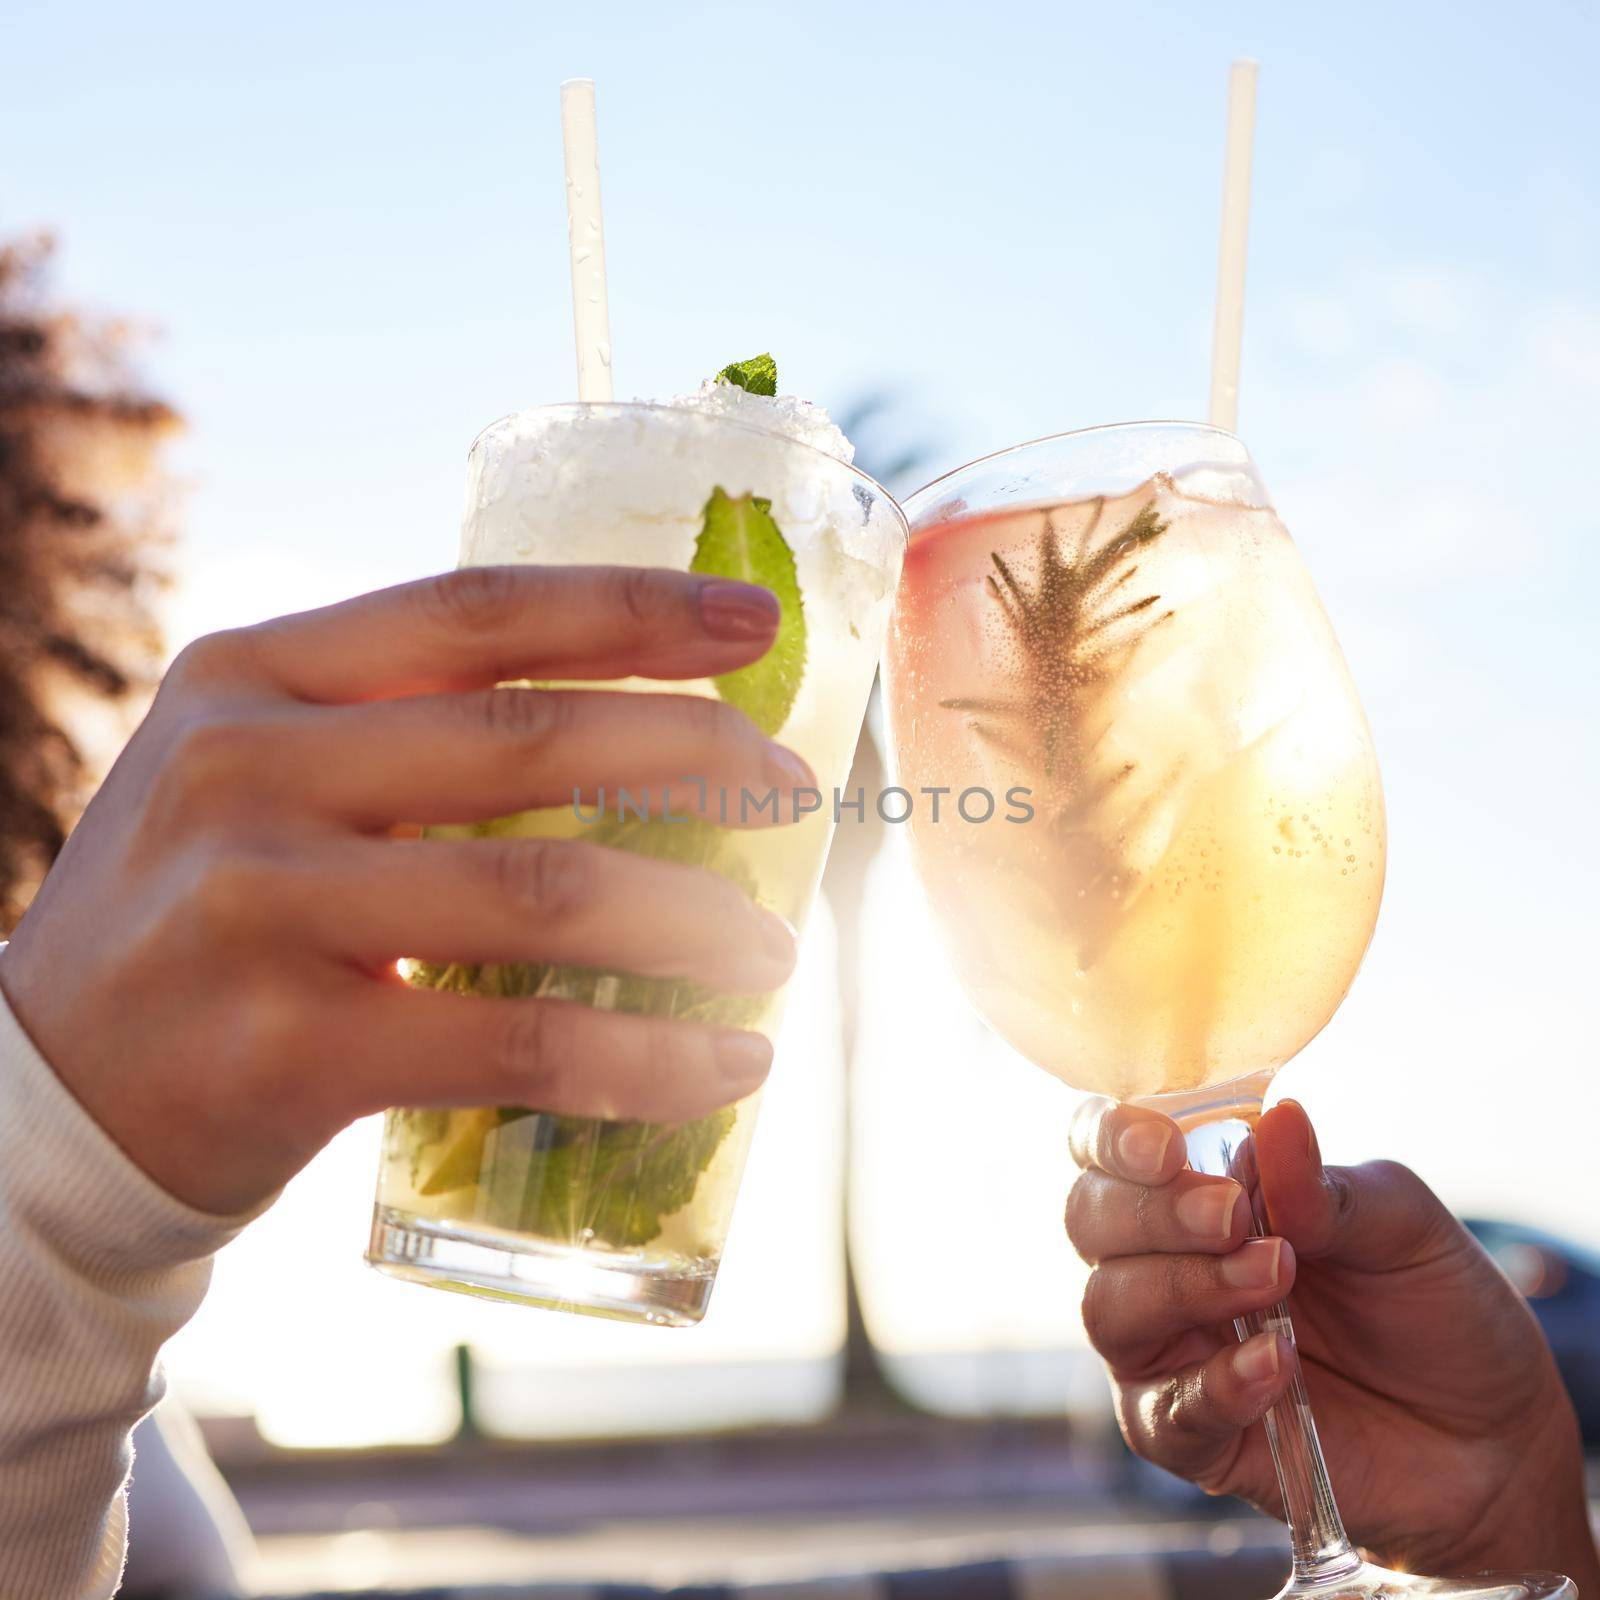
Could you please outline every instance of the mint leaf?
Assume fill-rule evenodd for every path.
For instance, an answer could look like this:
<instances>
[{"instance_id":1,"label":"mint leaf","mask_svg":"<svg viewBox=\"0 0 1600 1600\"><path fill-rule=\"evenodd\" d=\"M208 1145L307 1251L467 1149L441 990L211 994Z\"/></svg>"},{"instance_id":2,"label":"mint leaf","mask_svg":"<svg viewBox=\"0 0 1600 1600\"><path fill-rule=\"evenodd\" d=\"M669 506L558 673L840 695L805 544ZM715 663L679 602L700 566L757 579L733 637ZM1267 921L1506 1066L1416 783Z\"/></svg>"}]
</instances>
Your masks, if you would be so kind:
<instances>
[{"instance_id":1,"label":"mint leaf","mask_svg":"<svg viewBox=\"0 0 1600 1600\"><path fill-rule=\"evenodd\" d=\"M735 1123L736 1111L730 1106L697 1121L677 1126L638 1122L616 1123L564 1116L537 1116L500 1128L493 1153L503 1172L496 1225L555 1235L577 1245L592 1236L618 1249L638 1248L659 1236L665 1220L692 1200L700 1178Z\"/></svg>"},{"instance_id":2,"label":"mint leaf","mask_svg":"<svg viewBox=\"0 0 1600 1600\"><path fill-rule=\"evenodd\" d=\"M449 1129L420 1122L428 1113L410 1112L408 1133L415 1141L413 1182L419 1194L432 1198L454 1193L458 1219L554 1238L574 1247L595 1238L618 1249L639 1248L659 1236L666 1219L692 1201L700 1178L736 1122L736 1108L728 1107L685 1125L606 1121L507 1108L460 1113L433 1112Z\"/></svg>"},{"instance_id":3,"label":"mint leaf","mask_svg":"<svg viewBox=\"0 0 1600 1600\"><path fill-rule=\"evenodd\" d=\"M715 382L733 385L754 394L775 397L777 393L777 370L775 360L769 352L742 361L733 363L723 369L716 375Z\"/></svg>"},{"instance_id":4,"label":"mint leaf","mask_svg":"<svg viewBox=\"0 0 1600 1600\"><path fill-rule=\"evenodd\" d=\"M737 1120L733 1106L684 1125L608 1121L508 1107L473 1111L407 1110L401 1115L413 1189L431 1201L446 1197L451 1218L537 1234L575 1247L596 1240L620 1249L639 1248L659 1236L666 1220L692 1200L701 1177ZM557 998L624 1012L737 1027L753 1026L767 1005L764 995L720 994L697 983L553 964L411 964L407 980L420 987L494 998ZM755 875L724 829L696 818L670 823L609 817L586 830L584 838L607 847L718 871L755 898ZM499 822L498 832L514 834L515 817Z\"/></svg>"},{"instance_id":5,"label":"mint leaf","mask_svg":"<svg viewBox=\"0 0 1600 1600\"><path fill-rule=\"evenodd\" d=\"M736 1122L736 1107L726 1107L708 1116L682 1125L608 1121L509 1108L437 1115L449 1124L448 1130L421 1123L422 1113L408 1112L414 1188L425 1197L456 1196L451 1212L458 1220L536 1234L574 1247L595 1239L619 1249L638 1248L657 1237L669 1217L692 1201L700 1179Z\"/></svg>"},{"instance_id":6,"label":"mint leaf","mask_svg":"<svg viewBox=\"0 0 1600 1600\"><path fill-rule=\"evenodd\" d=\"M781 605L781 620L774 644L759 661L713 680L721 699L746 713L769 737L781 729L793 706L804 674L806 657L806 624L794 556L771 514L771 501L749 494L732 498L719 485L704 507L702 528L690 566L691 572L734 579L763 586L775 593Z\"/></svg>"}]
</instances>

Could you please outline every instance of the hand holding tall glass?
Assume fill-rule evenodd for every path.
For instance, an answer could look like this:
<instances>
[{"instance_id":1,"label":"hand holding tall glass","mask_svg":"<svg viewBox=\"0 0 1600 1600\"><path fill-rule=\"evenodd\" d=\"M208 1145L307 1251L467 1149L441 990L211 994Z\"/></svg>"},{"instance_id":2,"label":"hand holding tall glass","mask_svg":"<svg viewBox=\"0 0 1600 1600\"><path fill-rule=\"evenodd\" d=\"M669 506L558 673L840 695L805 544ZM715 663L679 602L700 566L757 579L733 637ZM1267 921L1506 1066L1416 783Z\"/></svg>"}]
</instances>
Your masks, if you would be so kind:
<instances>
[{"instance_id":1,"label":"hand holding tall glass","mask_svg":"<svg viewBox=\"0 0 1600 1600\"><path fill-rule=\"evenodd\" d=\"M1385 822L1377 763L1360 703L1315 590L1243 444L1229 432L1196 424L1148 423L1094 429L1027 444L960 468L906 503L913 532L888 644L887 707L900 783L1029 796L1030 820L967 823L983 806L945 807L938 823L918 812L909 827L915 864L963 985L986 1020L1020 1052L1076 1088L1151 1105L1179 1122L1195 1170L1237 1178L1251 1196L1257 1232L1268 1231L1253 1177L1251 1132L1274 1074L1328 1022L1351 984L1374 929L1385 869ZM1285 1596L1574 1596L1565 1578L1533 1574L1450 1582L1391 1573L1364 1562L1343 1533L1299 1370L1266 1421L1292 1536L1294 1568ZM1241 1339L1270 1326L1293 1342L1283 1305L1237 1324Z\"/></svg>"}]
</instances>

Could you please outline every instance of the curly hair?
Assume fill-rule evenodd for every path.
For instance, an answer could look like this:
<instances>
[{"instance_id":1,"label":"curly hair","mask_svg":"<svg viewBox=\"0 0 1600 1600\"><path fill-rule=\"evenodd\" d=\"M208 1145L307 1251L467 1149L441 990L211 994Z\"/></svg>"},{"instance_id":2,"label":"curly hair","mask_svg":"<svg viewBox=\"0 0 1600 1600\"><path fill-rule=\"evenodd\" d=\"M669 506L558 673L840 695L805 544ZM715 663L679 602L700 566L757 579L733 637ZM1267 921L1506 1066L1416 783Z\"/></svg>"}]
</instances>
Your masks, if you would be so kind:
<instances>
[{"instance_id":1,"label":"curly hair","mask_svg":"<svg viewBox=\"0 0 1600 1600\"><path fill-rule=\"evenodd\" d=\"M120 724L154 681L162 649L154 602L164 581L170 493L159 463L160 445L179 425L174 410L140 390L127 365L128 328L120 323L85 320L50 305L44 286L52 241L42 238L0 247L0 938L14 925L61 846L98 772L92 729L112 711Z\"/></svg>"}]
</instances>

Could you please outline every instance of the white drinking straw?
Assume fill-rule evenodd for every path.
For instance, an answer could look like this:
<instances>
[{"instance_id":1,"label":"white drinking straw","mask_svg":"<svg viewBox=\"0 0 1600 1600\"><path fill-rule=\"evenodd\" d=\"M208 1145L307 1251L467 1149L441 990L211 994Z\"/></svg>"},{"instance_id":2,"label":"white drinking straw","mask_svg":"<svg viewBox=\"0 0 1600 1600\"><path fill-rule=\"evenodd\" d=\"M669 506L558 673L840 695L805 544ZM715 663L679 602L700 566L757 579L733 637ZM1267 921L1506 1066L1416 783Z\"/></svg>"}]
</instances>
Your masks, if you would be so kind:
<instances>
[{"instance_id":1,"label":"white drinking straw","mask_svg":"<svg viewBox=\"0 0 1600 1600\"><path fill-rule=\"evenodd\" d=\"M1230 69L1223 199L1209 413L1212 424L1234 432L1237 422L1251 174L1258 63L1250 58L1235 60Z\"/></svg>"},{"instance_id":2,"label":"white drinking straw","mask_svg":"<svg viewBox=\"0 0 1600 1600\"><path fill-rule=\"evenodd\" d=\"M613 396L608 308L595 109L595 87L592 79L570 79L561 84L561 105L579 401L608 402Z\"/></svg>"}]
</instances>

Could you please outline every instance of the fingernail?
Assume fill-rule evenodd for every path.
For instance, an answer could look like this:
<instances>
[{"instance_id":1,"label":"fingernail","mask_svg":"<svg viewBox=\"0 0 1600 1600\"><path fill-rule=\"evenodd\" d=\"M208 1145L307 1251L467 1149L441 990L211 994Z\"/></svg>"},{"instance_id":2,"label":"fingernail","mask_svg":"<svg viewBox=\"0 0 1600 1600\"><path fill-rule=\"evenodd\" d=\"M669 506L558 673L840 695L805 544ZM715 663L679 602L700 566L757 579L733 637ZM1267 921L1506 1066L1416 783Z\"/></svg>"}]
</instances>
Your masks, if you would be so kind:
<instances>
[{"instance_id":1,"label":"fingernail","mask_svg":"<svg viewBox=\"0 0 1600 1600\"><path fill-rule=\"evenodd\" d=\"M1213 1183L1191 1189L1179 1197L1175 1206L1175 1213L1181 1225L1195 1237L1208 1240L1225 1239L1231 1234L1236 1207L1244 1192L1237 1185Z\"/></svg>"},{"instance_id":2,"label":"fingernail","mask_svg":"<svg viewBox=\"0 0 1600 1600\"><path fill-rule=\"evenodd\" d=\"M1220 1272L1225 1284L1238 1289L1264 1289L1278 1280L1283 1240L1273 1239L1251 1239L1220 1261Z\"/></svg>"},{"instance_id":3,"label":"fingernail","mask_svg":"<svg viewBox=\"0 0 1600 1600\"><path fill-rule=\"evenodd\" d=\"M1320 1153L1315 1132L1308 1114L1302 1104L1291 1097L1285 1097L1279 1104L1285 1106L1292 1106L1300 1114L1306 1125L1306 1157L1315 1166L1320 1166Z\"/></svg>"},{"instance_id":4,"label":"fingernail","mask_svg":"<svg viewBox=\"0 0 1600 1600\"><path fill-rule=\"evenodd\" d=\"M1125 1128L1117 1137L1116 1149L1119 1162L1128 1178L1135 1180L1153 1180L1161 1175L1166 1150L1172 1137L1172 1128L1161 1123L1141 1120Z\"/></svg>"},{"instance_id":5,"label":"fingernail","mask_svg":"<svg viewBox=\"0 0 1600 1600\"><path fill-rule=\"evenodd\" d=\"M1233 1354L1232 1361L1237 1376L1246 1383L1260 1383L1276 1377L1279 1370L1279 1354L1276 1334L1269 1331L1255 1336L1241 1344Z\"/></svg>"},{"instance_id":6,"label":"fingernail","mask_svg":"<svg viewBox=\"0 0 1600 1600\"><path fill-rule=\"evenodd\" d=\"M720 579L701 585L698 598L702 625L712 637L727 641L750 641L767 637L775 631L781 619L781 606L776 596L766 588Z\"/></svg>"},{"instance_id":7,"label":"fingernail","mask_svg":"<svg viewBox=\"0 0 1600 1600\"><path fill-rule=\"evenodd\" d=\"M794 965L796 936L793 929L782 917L770 912L762 912L760 918L760 933L763 951L776 964L781 964L786 970Z\"/></svg>"},{"instance_id":8,"label":"fingernail","mask_svg":"<svg viewBox=\"0 0 1600 1600\"><path fill-rule=\"evenodd\" d=\"M768 743L765 760L768 777L782 789L816 789L815 777L810 767L798 754L780 744ZM789 814L783 806L779 806L779 814Z\"/></svg>"},{"instance_id":9,"label":"fingernail","mask_svg":"<svg viewBox=\"0 0 1600 1600\"><path fill-rule=\"evenodd\" d=\"M717 1065L725 1083L741 1094L752 1092L767 1076L771 1061L771 1046L762 1035L748 1032L727 1032L719 1037L716 1047Z\"/></svg>"}]
</instances>

